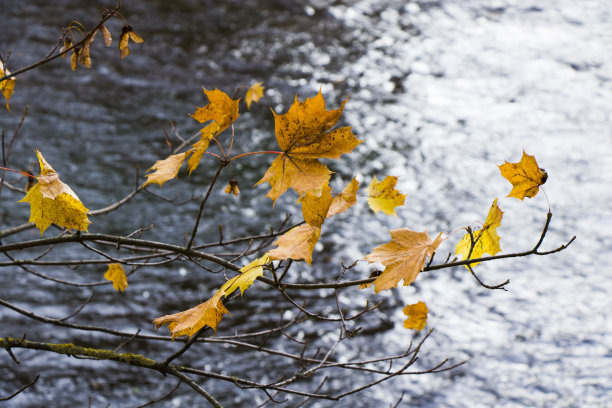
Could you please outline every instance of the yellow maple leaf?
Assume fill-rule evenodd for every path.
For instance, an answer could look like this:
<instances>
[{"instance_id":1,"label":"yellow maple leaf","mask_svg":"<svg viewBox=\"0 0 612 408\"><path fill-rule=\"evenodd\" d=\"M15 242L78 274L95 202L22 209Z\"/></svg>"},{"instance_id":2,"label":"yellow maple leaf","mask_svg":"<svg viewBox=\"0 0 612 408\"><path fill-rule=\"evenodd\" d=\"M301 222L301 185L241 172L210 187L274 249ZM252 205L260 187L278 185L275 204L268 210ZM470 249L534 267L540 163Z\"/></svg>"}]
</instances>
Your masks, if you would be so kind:
<instances>
[{"instance_id":1,"label":"yellow maple leaf","mask_svg":"<svg viewBox=\"0 0 612 408\"><path fill-rule=\"evenodd\" d=\"M321 192L316 190L307 192L298 200L302 205L302 213L305 222L314 227L321 227L324 221L327 217L328 211L332 203L333 199L331 195L331 188L326 184Z\"/></svg>"},{"instance_id":2,"label":"yellow maple leaf","mask_svg":"<svg viewBox=\"0 0 612 408\"><path fill-rule=\"evenodd\" d=\"M249 111L252 102L258 102L263 95L264 91L265 88L263 87L261 82L257 82L251 86L247 91L245 97L245 102Z\"/></svg>"},{"instance_id":3,"label":"yellow maple leaf","mask_svg":"<svg viewBox=\"0 0 612 408\"><path fill-rule=\"evenodd\" d=\"M371 262L378 262L383 264L385 268L382 274L374 281L376 294L382 290L389 289L395 287L399 281L403 279L405 287L412 283L423 269L427 256L432 257L437 248L443 240L441 233L432 241L426 231L422 232L413 231L406 228L389 231L391 236L391 241L376 248L364 258Z\"/></svg>"},{"instance_id":4,"label":"yellow maple leaf","mask_svg":"<svg viewBox=\"0 0 612 408\"><path fill-rule=\"evenodd\" d=\"M207 149L211 140L219 131L219 125L217 122L213 122L208 125L200 130L200 140L193 145L193 151L192 155L188 158L188 164L189 174L191 174L193 170L195 170L199 164L203 155Z\"/></svg>"},{"instance_id":5,"label":"yellow maple leaf","mask_svg":"<svg viewBox=\"0 0 612 408\"><path fill-rule=\"evenodd\" d=\"M305 260L310 266L312 263L312 253L321 233L321 228L313 226L309 224L304 224L290 230L278 238L273 244L279 246L271 250L266 253L271 260L293 259L294 260Z\"/></svg>"},{"instance_id":6,"label":"yellow maple leaf","mask_svg":"<svg viewBox=\"0 0 612 408\"><path fill-rule=\"evenodd\" d=\"M314 98L307 98L304 102L300 102L296 96L293 104L285 114L280 115L273 112L275 120L275 133L277 141L283 153L276 158L261 180L257 184L269 182L271 189L266 196L274 201L291 187L301 195L307 191L314 190L320 190L328 183L331 172L317 159L322 158L337 159L343 154L351 152L361 141L356 138L349 127L330 130L340 118L346 99L339 109L328 111L325 106L325 101L320 91Z\"/></svg>"},{"instance_id":7,"label":"yellow maple leaf","mask_svg":"<svg viewBox=\"0 0 612 408\"><path fill-rule=\"evenodd\" d=\"M547 181L548 175L544 169L539 168L534 156L530 156L523 151L522 159L517 163L512 163L506 162L499 166L502 176L506 178L513 186L513 187L508 197L515 197L522 200L526 197L532 198L538 193L539 187Z\"/></svg>"},{"instance_id":8,"label":"yellow maple leaf","mask_svg":"<svg viewBox=\"0 0 612 408\"><path fill-rule=\"evenodd\" d=\"M376 214L381 211L388 215L397 215L395 211L395 207L403 205L406 195L399 193L399 191L394 189L397 182L397 177L390 176L386 176L385 179L379 182L375 176L374 176L367 190L368 198L368 203L370 207Z\"/></svg>"},{"instance_id":9,"label":"yellow maple leaf","mask_svg":"<svg viewBox=\"0 0 612 408\"><path fill-rule=\"evenodd\" d=\"M408 305L403 309L403 313L409 317L404 322L404 327L408 329L415 330L419 331L425 328L427 322L428 308L424 302L419 301L418 303L414 304Z\"/></svg>"},{"instance_id":10,"label":"yellow maple leaf","mask_svg":"<svg viewBox=\"0 0 612 408\"><path fill-rule=\"evenodd\" d=\"M121 32L119 43L120 57L124 58L130 54L129 46L129 39L136 43L143 43L143 39L137 34L136 34L131 25L125 25L122 29L122 34Z\"/></svg>"},{"instance_id":11,"label":"yellow maple leaf","mask_svg":"<svg viewBox=\"0 0 612 408\"><path fill-rule=\"evenodd\" d=\"M240 269L241 274L227 281L220 289L225 292L225 298L239 288L242 296L247 289L251 286L257 277L262 276L264 272L263 267L270 262L270 258L266 253L264 255L245 266Z\"/></svg>"},{"instance_id":12,"label":"yellow maple leaf","mask_svg":"<svg viewBox=\"0 0 612 408\"><path fill-rule=\"evenodd\" d=\"M17 78L13 77L8 77L10 78L0 81L0 89L6 101L6 109L10 112L9 102L14 90ZM5 76L10 75L10 70L6 69L2 61L0 59L0 78Z\"/></svg>"},{"instance_id":13,"label":"yellow maple leaf","mask_svg":"<svg viewBox=\"0 0 612 408\"><path fill-rule=\"evenodd\" d=\"M187 151L182 153L172 155L163 160L159 160L147 171L153 171L152 173L146 174L147 180L143 186L153 183L157 183L160 187L166 182L176 177L187 155L191 153L193 149Z\"/></svg>"},{"instance_id":14,"label":"yellow maple leaf","mask_svg":"<svg viewBox=\"0 0 612 408\"><path fill-rule=\"evenodd\" d=\"M104 278L112 282L114 290L123 292L128 287L128 283L126 275L123 266L119 263L112 263L108 264L108 268L104 275Z\"/></svg>"},{"instance_id":15,"label":"yellow maple leaf","mask_svg":"<svg viewBox=\"0 0 612 408\"><path fill-rule=\"evenodd\" d=\"M461 254L464 259L468 259L472 245L472 236L475 244L470 256L471 259L480 258L484 253L488 253L494 255L501 252L500 243L500 238L496 230L501 224L503 213L497 205L497 199L495 199L490 209L486 220L482 228L473 232L471 237L468 232L456 245L456 254ZM472 263L472 268L479 263Z\"/></svg>"},{"instance_id":16,"label":"yellow maple leaf","mask_svg":"<svg viewBox=\"0 0 612 408\"><path fill-rule=\"evenodd\" d=\"M173 338L177 336L187 335L190 337L202 328L209 325L215 331L224 314L230 314L221 301L221 297L225 295L224 291L220 288L211 299L195 307L175 314L163 316L155 319L152 323L158 328L167 324Z\"/></svg>"},{"instance_id":17,"label":"yellow maple leaf","mask_svg":"<svg viewBox=\"0 0 612 408\"><path fill-rule=\"evenodd\" d=\"M211 120L217 123L219 127L218 131L215 133L220 133L235 121L239 117L238 109L240 99L233 100L225 93L217 89L209 90L203 87L203 91L206 95L209 101L209 103L203 107L197 107L196 111L191 116L200 123L204 123Z\"/></svg>"},{"instance_id":18,"label":"yellow maple leaf","mask_svg":"<svg viewBox=\"0 0 612 408\"><path fill-rule=\"evenodd\" d=\"M359 185L359 183L354 177L349 184L345 188L341 193L334 197L331 205L328 211L327 216L328 218L332 216L345 211L356 203L356 196Z\"/></svg>"},{"instance_id":19,"label":"yellow maple leaf","mask_svg":"<svg viewBox=\"0 0 612 408\"><path fill-rule=\"evenodd\" d=\"M28 191L25 197L18 202L28 202L30 205L30 215L29 222L34 222L41 232L41 236L48 227L53 223L61 227L86 231L90 222L87 217L88 209L84 207L77 195L72 190L69 186L63 183L55 171L46 161L40 152L36 150L41 170L40 174L37 178L38 182L32 187Z\"/></svg>"}]
</instances>

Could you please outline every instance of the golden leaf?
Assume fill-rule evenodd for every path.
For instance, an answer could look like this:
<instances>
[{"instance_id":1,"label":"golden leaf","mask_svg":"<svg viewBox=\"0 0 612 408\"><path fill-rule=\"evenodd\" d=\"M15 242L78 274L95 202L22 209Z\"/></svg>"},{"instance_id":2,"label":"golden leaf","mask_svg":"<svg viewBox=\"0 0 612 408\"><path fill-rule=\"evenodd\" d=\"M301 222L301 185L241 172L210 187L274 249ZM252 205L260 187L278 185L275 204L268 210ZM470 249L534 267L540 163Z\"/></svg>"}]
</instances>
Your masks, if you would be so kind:
<instances>
[{"instance_id":1,"label":"golden leaf","mask_svg":"<svg viewBox=\"0 0 612 408\"><path fill-rule=\"evenodd\" d=\"M320 228L326 218L333 199L331 195L331 188L327 185L325 185L322 191L318 192L320 194L316 194L312 191L307 192L298 200L302 205L302 213L305 222L311 226Z\"/></svg>"},{"instance_id":2,"label":"golden leaf","mask_svg":"<svg viewBox=\"0 0 612 408\"><path fill-rule=\"evenodd\" d=\"M0 89L6 101L6 109L10 112L9 102L14 90L17 78L13 77L8 77L10 78L0 81ZM1 77L5 76L10 75L10 70L6 69L2 61L0 59L0 75Z\"/></svg>"},{"instance_id":3,"label":"golden leaf","mask_svg":"<svg viewBox=\"0 0 612 408\"><path fill-rule=\"evenodd\" d=\"M417 304L408 305L403 309L403 313L409 317L404 322L404 327L408 329L415 330L419 331L425 328L427 322L428 308L424 302L419 301Z\"/></svg>"},{"instance_id":4,"label":"golden leaf","mask_svg":"<svg viewBox=\"0 0 612 408\"><path fill-rule=\"evenodd\" d=\"M208 125L200 130L201 137L200 140L193 145L193 151L192 155L188 158L188 164L189 174L198 167L200 161L203 155L207 149L211 140L219 131L219 125L217 122L213 122Z\"/></svg>"},{"instance_id":5,"label":"golden leaf","mask_svg":"<svg viewBox=\"0 0 612 408\"><path fill-rule=\"evenodd\" d=\"M312 262L312 253L321 233L321 228L307 224L303 224L290 230L277 239L273 244L279 246L271 250L266 253L271 260L291 259L296 260L305 260L310 266Z\"/></svg>"},{"instance_id":6,"label":"golden leaf","mask_svg":"<svg viewBox=\"0 0 612 408\"><path fill-rule=\"evenodd\" d=\"M145 174L148 179L143 186L147 186L148 184L157 183L160 187L164 183L176 177L180 168L182 165L187 155L191 153L193 149L187 151L182 153L172 155L163 160L158 160L148 171L153 171L153 173Z\"/></svg>"},{"instance_id":7,"label":"golden leaf","mask_svg":"<svg viewBox=\"0 0 612 408\"><path fill-rule=\"evenodd\" d=\"M512 163L506 162L499 166L502 176L506 178L513 186L513 187L508 197L515 197L522 200L526 197L532 198L538 193L539 187L547 181L548 175L544 169L539 168L534 156L530 156L523 151L522 159L517 163Z\"/></svg>"},{"instance_id":8,"label":"golden leaf","mask_svg":"<svg viewBox=\"0 0 612 408\"><path fill-rule=\"evenodd\" d=\"M403 279L405 287L412 283L423 269L425 264L426 256L432 257L437 248L443 240L441 233L432 241L426 231L422 232L416 232L405 228L389 231L391 236L391 241L374 249L365 259L371 262L378 262L384 265L385 269L381 275L374 281L376 294L382 290L389 289L395 287L399 281Z\"/></svg>"},{"instance_id":9,"label":"golden leaf","mask_svg":"<svg viewBox=\"0 0 612 408\"><path fill-rule=\"evenodd\" d=\"M261 82L257 82L251 86L247 91L245 97L245 102L249 111L252 102L258 102L263 95L264 91L265 88L263 87Z\"/></svg>"},{"instance_id":10,"label":"golden leaf","mask_svg":"<svg viewBox=\"0 0 612 408\"><path fill-rule=\"evenodd\" d=\"M34 222L41 232L41 236L48 227L53 223L61 227L86 231L90 222L87 217L88 209L84 207L78 197L69 186L61 182L58 175L46 161L40 152L37 149L37 154L41 170L40 174L37 178L38 182L33 187L29 189L25 197L18 202L28 202L31 208L29 222Z\"/></svg>"},{"instance_id":11,"label":"golden leaf","mask_svg":"<svg viewBox=\"0 0 612 408\"><path fill-rule=\"evenodd\" d=\"M395 211L395 207L403 205L406 195L399 193L399 191L394 189L397 182L397 177L390 176L386 176L384 180L379 182L375 176L374 176L367 190L368 198L368 203L371 209L376 213L382 211L388 215L397 215Z\"/></svg>"},{"instance_id":12,"label":"golden leaf","mask_svg":"<svg viewBox=\"0 0 612 408\"><path fill-rule=\"evenodd\" d=\"M280 196L290 188L292 188L300 195L313 190L321 190L329 181L331 173L328 168L316 159L305 159L291 158L287 155L281 154L274 160L262 179L257 182L256 185L266 182L270 183L271 189L266 196L270 198L275 202Z\"/></svg>"},{"instance_id":13,"label":"golden leaf","mask_svg":"<svg viewBox=\"0 0 612 408\"><path fill-rule=\"evenodd\" d=\"M211 299L193 308L175 314L163 316L155 319L153 323L158 328L167 324L173 338L177 336L187 335L190 337L204 327L209 326L215 331L224 314L230 314L223 304L221 298L225 293L221 288Z\"/></svg>"},{"instance_id":14,"label":"golden leaf","mask_svg":"<svg viewBox=\"0 0 612 408\"><path fill-rule=\"evenodd\" d=\"M271 189L267 196L275 201L282 194L291 187L301 195L306 191L315 190L321 190L329 180L330 171L316 159L323 158L337 159L343 154L351 152L361 141L356 138L349 127L329 131L340 118L346 99L339 109L328 111L325 106L325 101L320 91L314 98L307 98L304 102L300 102L297 97L287 113L280 115L273 112L275 119L275 135L283 154L276 158L264 176L257 184L269 181Z\"/></svg>"},{"instance_id":15,"label":"golden leaf","mask_svg":"<svg viewBox=\"0 0 612 408\"><path fill-rule=\"evenodd\" d=\"M494 255L501 252L500 243L500 238L496 230L501 224L503 213L497 205L497 199L495 199L490 209L486 220L482 229L476 230L472 233L475 244L470 256L470 259L480 258L484 253L488 253ZM461 254L463 259L467 259L472 245L472 238L468 232L457 244L455 254ZM479 263L472 263L472 268Z\"/></svg>"},{"instance_id":16,"label":"golden leaf","mask_svg":"<svg viewBox=\"0 0 612 408\"><path fill-rule=\"evenodd\" d=\"M270 261L270 257L267 254L257 259L240 269L241 274L227 281L220 289L225 292L225 298L239 288L242 296L247 289L252 285L256 278L263 275L263 266L267 265Z\"/></svg>"},{"instance_id":17,"label":"golden leaf","mask_svg":"<svg viewBox=\"0 0 612 408\"><path fill-rule=\"evenodd\" d=\"M219 125L219 129L216 133L220 133L235 121L239 117L238 109L240 99L233 100L225 93L217 89L210 91L203 87L203 90L207 97L209 102L206 106L197 108L192 117L199 122L202 123L212 120Z\"/></svg>"},{"instance_id":18,"label":"golden leaf","mask_svg":"<svg viewBox=\"0 0 612 408\"><path fill-rule=\"evenodd\" d=\"M359 183L354 177L352 180L345 188L341 193L334 197L331 205L329 209L327 214L327 218L337 214L345 211L356 203L356 196L359 185Z\"/></svg>"},{"instance_id":19,"label":"golden leaf","mask_svg":"<svg viewBox=\"0 0 612 408\"><path fill-rule=\"evenodd\" d=\"M123 266L119 263L111 263L113 264L108 264L108 268L104 275L104 278L112 282L114 290L123 292L128 287L128 283L126 275Z\"/></svg>"}]
</instances>

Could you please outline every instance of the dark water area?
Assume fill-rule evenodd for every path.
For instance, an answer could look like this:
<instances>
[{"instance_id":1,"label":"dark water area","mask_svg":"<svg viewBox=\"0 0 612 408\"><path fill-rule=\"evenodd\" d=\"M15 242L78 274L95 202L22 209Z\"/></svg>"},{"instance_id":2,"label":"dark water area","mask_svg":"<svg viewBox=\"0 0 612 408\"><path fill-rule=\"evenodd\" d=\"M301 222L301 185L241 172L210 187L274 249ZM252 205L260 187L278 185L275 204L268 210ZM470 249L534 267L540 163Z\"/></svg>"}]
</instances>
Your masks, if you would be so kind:
<instances>
[{"instance_id":1,"label":"dark water area","mask_svg":"<svg viewBox=\"0 0 612 408\"><path fill-rule=\"evenodd\" d=\"M377 390L354 396L342 403L314 403L310 406L390 406L405 392L401 407L605 407L612 399L610 302L612 250L612 107L612 6L606 1L382 1L125 1L121 10L145 43L130 45L131 55L120 61L116 46L120 24L109 23L115 42L107 49L98 38L92 47L93 68L71 72L68 61L60 60L21 75L11 102L12 113L0 113L0 127L10 136L27 104L30 109L11 158L12 167L25 168L34 162L37 147L90 210L104 207L128 194L146 169L170 152L163 135L173 121L182 137L192 136L200 127L188 114L206 102L200 87L231 92L260 80L266 88L265 97L236 121L234 153L276 148L271 110L285 113L297 93L302 99L322 90L329 107L337 107L349 96L341 122L366 141L352 154L331 165L338 188L357 172L363 184L387 174L399 176L398 188L409 196L396 217L376 217L362 204L324 230L312 269L299 266L296 279L312 279L336 272L341 259L352 262L388 240L388 229L401 227L447 233L483 217L496 196L505 212L501 233L504 253L528 249L536 242L549 205L542 195L524 203L505 198L509 184L499 176L496 164L519 160L522 149L535 156L550 176L545 188L554 214L546 248L557 247L575 234L579 237L569 250L553 256L510 260L483 266L482 277L490 283L511 278L508 293L486 292L462 269L423 276L408 288L383 297L354 290L340 300L348 305L383 299L386 303L368 332L338 350L339 355L368 355L405 348L413 336L403 328L402 304L424 300L430 308L429 326L436 329L423 354L423 368L449 357L469 363L449 374L395 379ZM130 277L130 286L122 296L107 285L79 289L36 278L16 268L1 268L1 297L44 316L62 317L72 313L93 291L94 299L75 319L82 324L102 322L118 330L152 332L151 319L188 308L209 297L221 280L183 263L170 267L143 268ZM37 386L6 404L10 407L55 406L134 407L164 393L175 384L171 379L111 363L72 359L21 350L19 367L5 355L0 366L0 395L7 395L41 373ZM92 27L102 3L75 1L0 1L0 52L12 70L31 64L49 52L65 25L74 19ZM257 233L279 224L287 213L300 217L294 194L281 197L273 209L264 186L254 187L272 158L254 155L232 167L242 192L237 200L222 193L229 174L212 194L197 240L214 241L221 221L227 238ZM199 205L187 199L203 195L215 168L203 164L195 171L152 191L187 202L179 207L145 193L110 215L95 217L89 231L124 235L153 223L145 238L182 243ZM248 352L211 345L204 355L189 355L193 364L231 374L245 372L264 379L268 372L294 372L283 360L253 358ZM276 323L280 299L257 285L231 307L232 317L221 324L219 336L246 322L252 330ZM60 330L24 320L10 309L0 309L3 336L27 332L29 338L113 348L117 345L104 335ZM212 380L204 385L227 406L254 406L266 397ZM5 188L2 192L1 230L27 221L28 207L14 204L22 196ZM90 267L44 270L53 277L80 282L102 282L103 269ZM201 400L183 385L172 397L156 406L199 406ZM181 346L159 341L146 350L135 341L124 350L164 356ZM338 332L326 325L295 333L328 344ZM334 294L323 291L307 298L307 303L334 306ZM330 384L340 390L353 379L339 374ZM36 229L2 241L38 238ZM355 279L368 275L368 266L355 269ZM455 241L451 238L442 251L452 252Z\"/></svg>"}]
</instances>

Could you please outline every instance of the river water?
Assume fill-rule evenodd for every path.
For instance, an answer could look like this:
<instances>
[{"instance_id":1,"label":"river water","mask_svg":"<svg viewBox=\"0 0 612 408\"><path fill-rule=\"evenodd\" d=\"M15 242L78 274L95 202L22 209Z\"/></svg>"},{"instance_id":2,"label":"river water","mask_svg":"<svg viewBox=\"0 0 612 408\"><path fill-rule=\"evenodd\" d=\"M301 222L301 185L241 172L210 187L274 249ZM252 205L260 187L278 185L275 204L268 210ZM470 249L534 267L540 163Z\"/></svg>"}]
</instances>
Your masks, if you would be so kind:
<instances>
[{"instance_id":1,"label":"river water","mask_svg":"<svg viewBox=\"0 0 612 408\"><path fill-rule=\"evenodd\" d=\"M510 278L508 292L484 290L461 268L422 275L413 286L384 297L390 305L384 328L347 344L346 354L403 349L413 336L402 328L401 304L423 300L430 306L429 326L435 329L424 350L422 367L448 357L468 364L446 374L400 378L334 406L391 406L404 391L401 407L604 407L612 401L612 341L610 321L612 278L612 187L612 6L608 1L454 0L409 2L401 1L279 1L227 2L177 0L170 3L163 1L124 1L124 14L146 42L131 47L132 55L120 62L116 49L93 48L93 68L72 73L66 61L56 62L21 76L11 103L13 113L0 115L0 126L10 135L25 104L31 108L14 151L12 167L27 167L37 147L90 209L100 208L128 193L135 182L134 165L143 170L168 153L162 131L173 119L184 137L199 129L187 115L204 103L200 86L228 91L261 80L267 88L264 100L236 122L237 152L274 148L273 122L267 106L284 113L295 94L312 97L320 88L332 108L350 95L342 120L364 141L354 153L331 166L345 182L358 170L364 182L390 174L399 177L398 189L408 195L397 217L375 217L361 204L349 215L337 217L318 245L312 273L335 272L340 259L357 260L388 239L388 228L450 232L485 216L495 197L505 213L500 231L502 252L523 251L536 243L549 206L543 194L524 202L506 197L510 188L495 165L519 160L524 149L550 174L545 189L554 216L543 248L555 248L576 235L577 239L567 251L549 256L512 259L478 266L482 280L492 284ZM41 379L35 388L12 400L9 407L42 406L61 397L62 406L135 406L161 394L173 382L113 365L21 352L22 365L16 368L5 355L0 371L2 396L8 394L40 372ZM132 277L124 297L107 287L97 288L93 302L79 316L81 322L105 320L118 329L148 328L152 318L194 305L219 283L194 271L186 264L180 268L142 270ZM98 7L74 0L16 2L0 0L0 54L11 50L9 69L25 66L47 53L62 26L73 19L92 24ZM262 175L269 158L258 157L233 167L243 192L237 200L216 191L211 202L222 214L226 236L257 232L283 218L294 198L282 198L274 210L264 198L266 188L250 188ZM125 234L153 222L156 226L146 237L180 241L197 205L193 201L179 208L145 194L111 216L95 218L89 231ZM65 317L85 299L91 291L47 284L15 270L3 269L1 297L48 316ZM70 333L56 333L43 326L23 327L23 320L12 311L2 310L3 334L75 342ZM257 305L254 326L270 323L276 303L254 287L232 311L239 323L249 315L244 309ZM204 192L211 172L206 167L154 191L182 199ZM196 361L221 369L265 374L269 367L245 361L249 354L237 352L224 357L216 350ZM228 406L249 406L265 397L218 383L206 386ZM19 195L3 190L2 228L26 222L27 208L12 205ZM99 269L53 270L59 278L86 281L101 280ZM193 406L192 392L183 387L159 406ZM210 213L200 231L216 231L218 222ZM108 346L102 336L77 334L77 338ZM452 251L455 235L440 247L440 253ZM333 385L339 389L353 379L341 375ZM351 291L347 296L365 301L371 295ZM35 230L21 236L36 237Z\"/></svg>"}]
</instances>

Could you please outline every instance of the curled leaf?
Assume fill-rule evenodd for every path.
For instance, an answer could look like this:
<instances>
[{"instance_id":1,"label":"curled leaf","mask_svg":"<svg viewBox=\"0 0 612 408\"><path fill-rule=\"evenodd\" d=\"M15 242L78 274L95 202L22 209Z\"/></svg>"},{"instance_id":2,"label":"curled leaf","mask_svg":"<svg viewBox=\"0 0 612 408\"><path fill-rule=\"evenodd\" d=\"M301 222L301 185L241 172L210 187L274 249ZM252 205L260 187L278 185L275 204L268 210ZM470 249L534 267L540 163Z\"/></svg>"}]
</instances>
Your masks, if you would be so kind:
<instances>
[{"instance_id":1,"label":"curled leaf","mask_svg":"<svg viewBox=\"0 0 612 408\"><path fill-rule=\"evenodd\" d=\"M534 156L530 156L523 151L522 159L517 163L512 163L506 162L499 166L502 176L508 180L513 186L513 187L508 197L515 197L522 200L526 197L532 198L538 193L539 187L547 181L548 175L544 169L539 168Z\"/></svg>"},{"instance_id":2,"label":"curled leaf","mask_svg":"<svg viewBox=\"0 0 612 408\"><path fill-rule=\"evenodd\" d=\"M211 299L193 308L175 314L163 316L155 319L152 323L158 328L167 324L173 338L177 336L187 335L190 337L204 327L209 326L215 331L224 314L230 314L223 304L221 298L225 293L221 288Z\"/></svg>"},{"instance_id":3,"label":"curled leaf","mask_svg":"<svg viewBox=\"0 0 612 408\"><path fill-rule=\"evenodd\" d=\"M263 95L264 91L264 87L263 87L261 82L257 82L251 86L247 91L245 97L245 102L247 106L248 109L250 109L251 103L254 102L258 102Z\"/></svg>"},{"instance_id":4,"label":"curled leaf","mask_svg":"<svg viewBox=\"0 0 612 408\"><path fill-rule=\"evenodd\" d=\"M213 122L200 130L201 135L200 140L193 145L193 152L188 160L188 169L190 175L198 166L200 161L203 155L207 149L211 140L219 131L219 125L217 122Z\"/></svg>"},{"instance_id":5,"label":"curled leaf","mask_svg":"<svg viewBox=\"0 0 612 408\"><path fill-rule=\"evenodd\" d=\"M237 289L240 287L241 297L247 289L251 286L257 277L262 276L264 272L263 267L270 262L270 258L266 253L265 255L257 259L240 269L241 274L229 280L222 286L221 290L225 292L225 296L226 298Z\"/></svg>"},{"instance_id":6,"label":"curled leaf","mask_svg":"<svg viewBox=\"0 0 612 408\"><path fill-rule=\"evenodd\" d=\"M164 183L176 177L187 155L188 155L194 150L192 149L182 153L172 155L165 159L157 161L148 171L153 171L152 173L146 174L147 180L143 186L146 186L152 183L157 183L160 187Z\"/></svg>"},{"instance_id":7,"label":"curled leaf","mask_svg":"<svg viewBox=\"0 0 612 408\"><path fill-rule=\"evenodd\" d=\"M479 258L486 253L493 255L501 252L500 243L500 238L496 230L501 224L503 213L497 205L497 199L495 199L490 209L486 220L482 229L475 230L470 236L469 232L460 240L456 246L456 254L461 254L464 259L468 259L468 254L470 259ZM472 268L479 263L472 263ZM474 246L472 250L472 238L474 241Z\"/></svg>"},{"instance_id":8,"label":"curled leaf","mask_svg":"<svg viewBox=\"0 0 612 408\"><path fill-rule=\"evenodd\" d=\"M119 263L111 263L113 264L108 264L108 268L104 275L104 278L112 282L114 290L123 292L127 288L128 284L127 278L123 266Z\"/></svg>"},{"instance_id":9,"label":"curled leaf","mask_svg":"<svg viewBox=\"0 0 612 408\"><path fill-rule=\"evenodd\" d=\"M415 330L419 331L425 328L427 322L428 308L424 302L419 301L418 303L414 304L408 305L403 309L403 313L409 317L404 322L404 327L408 329Z\"/></svg>"}]
</instances>

